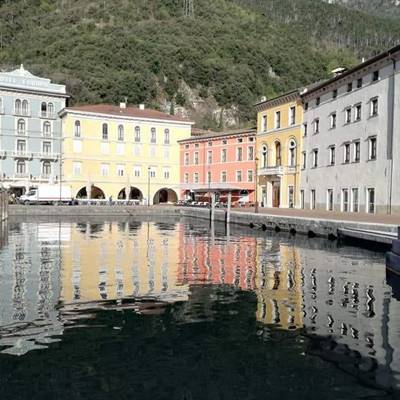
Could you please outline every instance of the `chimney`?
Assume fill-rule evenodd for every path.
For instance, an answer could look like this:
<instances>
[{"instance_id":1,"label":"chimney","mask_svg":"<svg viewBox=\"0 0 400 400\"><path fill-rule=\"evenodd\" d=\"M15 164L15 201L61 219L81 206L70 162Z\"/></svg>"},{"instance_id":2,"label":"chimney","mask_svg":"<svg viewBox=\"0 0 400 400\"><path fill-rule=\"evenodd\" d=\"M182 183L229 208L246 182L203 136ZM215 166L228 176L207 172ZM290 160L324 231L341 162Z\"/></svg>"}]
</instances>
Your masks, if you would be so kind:
<instances>
[{"instance_id":1,"label":"chimney","mask_svg":"<svg viewBox=\"0 0 400 400\"><path fill-rule=\"evenodd\" d=\"M139 104L139 108L140 110L144 110L145 108L145 104Z\"/></svg>"},{"instance_id":2,"label":"chimney","mask_svg":"<svg viewBox=\"0 0 400 400\"><path fill-rule=\"evenodd\" d=\"M121 110L122 109L126 109L126 102L121 102L120 105Z\"/></svg>"},{"instance_id":3,"label":"chimney","mask_svg":"<svg viewBox=\"0 0 400 400\"><path fill-rule=\"evenodd\" d=\"M347 69L342 67L338 67L340 68L337 68L331 71L331 73L332 73L334 77L336 77L344 73Z\"/></svg>"}]
</instances>

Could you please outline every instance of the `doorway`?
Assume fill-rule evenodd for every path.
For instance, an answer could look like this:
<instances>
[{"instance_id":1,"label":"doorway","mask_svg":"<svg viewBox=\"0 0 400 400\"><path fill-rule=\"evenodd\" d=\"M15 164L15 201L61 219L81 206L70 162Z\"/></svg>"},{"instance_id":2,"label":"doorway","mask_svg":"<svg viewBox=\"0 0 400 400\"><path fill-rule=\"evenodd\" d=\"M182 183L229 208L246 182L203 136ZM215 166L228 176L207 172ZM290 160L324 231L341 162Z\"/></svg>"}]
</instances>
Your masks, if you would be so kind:
<instances>
[{"instance_id":1,"label":"doorway","mask_svg":"<svg viewBox=\"0 0 400 400\"><path fill-rule=\"evenodd\" d=\"M273 182L272 205L275 208L279 208L280 206L280 182Z\"/></svg>"}]
</instances>

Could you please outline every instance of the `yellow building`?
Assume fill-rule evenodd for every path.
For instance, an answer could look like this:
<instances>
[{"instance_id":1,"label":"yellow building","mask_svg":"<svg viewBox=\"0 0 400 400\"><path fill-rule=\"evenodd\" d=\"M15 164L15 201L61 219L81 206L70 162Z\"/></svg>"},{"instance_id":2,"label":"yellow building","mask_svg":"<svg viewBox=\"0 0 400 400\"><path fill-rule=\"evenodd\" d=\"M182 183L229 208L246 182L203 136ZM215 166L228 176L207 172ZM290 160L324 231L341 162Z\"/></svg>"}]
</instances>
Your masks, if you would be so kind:
<instances>
[{"instance_id":1,"label":"yellow building","mask_svg":"<svg viewBox=\"0 0 400 400\"><path fill-rule=\"evenodd\" d=\"M153 204L176 201L178 198L180 178L179 149L178 141L190 137L192 123L182 118L146 108L142 105L138 108L128 107L122 102L120 106L106 105L90 105L66 108L61 112L63 137L62 154L63 154L62 175L63 184L71 186L74 198L106 199L125 199L136 200L142 204Z\"/></svg>"},{"instance_id":2,"label":"yellow building","mask_svg":"<svg viewBox=\"0 0 400 400\"><path fill-rule=\"evenodd\" d=\"M299 206L300 163L303 111L298 89L275 98L263 101L256 105L257 115L257 137L256 141L258 162L258 199L263 207L273 207L290 208Z\"/></svg>"}]
</instances>

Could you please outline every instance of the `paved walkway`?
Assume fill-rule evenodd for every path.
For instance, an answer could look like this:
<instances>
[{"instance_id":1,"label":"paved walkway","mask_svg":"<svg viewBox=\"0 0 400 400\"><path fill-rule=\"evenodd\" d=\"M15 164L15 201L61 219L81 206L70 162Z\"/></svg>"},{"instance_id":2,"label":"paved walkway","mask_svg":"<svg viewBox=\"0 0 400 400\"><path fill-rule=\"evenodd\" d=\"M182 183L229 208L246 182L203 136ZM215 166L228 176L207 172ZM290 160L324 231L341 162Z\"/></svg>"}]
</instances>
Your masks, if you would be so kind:
<instances>
[{"instance_id":1,"label":"paved walkway","mask_svg":"<svg viewBox=\"0 0 400 400\"><path fill-rule=\"evenodd\" d=\"M352 213L332 212L316 210L290 209L268 208L263 208L259 207L259 214L266 214L280 216L302 217L309 218L332 220L373 223L382 224L391 224L400 226L400 215L375 214L359 213ZM254 212L254 207L247 208L238 207L240 208L232 208L232 212Z\"/></svg>"}]
</instances>

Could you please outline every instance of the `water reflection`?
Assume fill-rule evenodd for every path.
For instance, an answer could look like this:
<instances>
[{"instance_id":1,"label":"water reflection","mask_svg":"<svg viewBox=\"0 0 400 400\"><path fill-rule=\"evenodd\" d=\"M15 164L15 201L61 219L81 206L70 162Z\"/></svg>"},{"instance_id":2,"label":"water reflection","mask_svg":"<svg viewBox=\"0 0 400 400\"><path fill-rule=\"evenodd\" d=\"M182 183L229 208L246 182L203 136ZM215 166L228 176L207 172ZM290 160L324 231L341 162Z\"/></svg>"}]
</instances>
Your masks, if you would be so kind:
<instances>
[{"instance_id":1,"label":"water reflection","mask_svg":"<svg viewBox=\"0 0 400 400\"><path fill-rule=\"evenodd\" d=\"M61 340L66 328L99 309L131 309L142 315L157 315L164 313L168 304L180 303L174 314L175 323L211 322L218 319L220 310L216 305L237 301L236 291L251 292L257 301L254 309L260 330L256 335L268 341L276 330L291 332L297 337L310 338L312 344L306 351L338 365L341 369L356 377L385 388L400 388L400 359L399 355L400 305L394 289L400 287L393 278L386 278L382 255L351 248L338 248L324 241L287 238L283 236L261 234L232 227L229 232L217 225L214 230L202 222L167 220L161 223L145 221L120 220L112 222L30 223L16 223L10 225L8 242L0 252L0 344L2 352L21 355L32 349L43 348L53 341ZM224 297L217 298L211 287L224 287Z\"/></svg>"}]
</instances>

